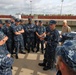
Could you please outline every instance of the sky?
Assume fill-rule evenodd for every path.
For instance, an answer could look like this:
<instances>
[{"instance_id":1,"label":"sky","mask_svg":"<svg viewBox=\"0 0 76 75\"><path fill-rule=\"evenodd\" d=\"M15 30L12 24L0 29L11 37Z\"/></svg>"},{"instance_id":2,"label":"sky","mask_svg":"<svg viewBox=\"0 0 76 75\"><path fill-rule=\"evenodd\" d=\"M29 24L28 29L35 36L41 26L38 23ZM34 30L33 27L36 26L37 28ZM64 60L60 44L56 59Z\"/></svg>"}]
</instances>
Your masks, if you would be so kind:
<instances>
[{"instance_id":1,"label":"sky","mask_svg":"<svg viewBox=\"0 0 76 75\"><path fill-rule=\"evenodd\" d=\"M9 14L10 15L18 13L31 14L71 14L76 15L76 0L63 0L63 4L62 5L62 0L0 0L0 14ZM62 6L62 13L61 10L61 4Z\"/></svg>"}]
</instances>

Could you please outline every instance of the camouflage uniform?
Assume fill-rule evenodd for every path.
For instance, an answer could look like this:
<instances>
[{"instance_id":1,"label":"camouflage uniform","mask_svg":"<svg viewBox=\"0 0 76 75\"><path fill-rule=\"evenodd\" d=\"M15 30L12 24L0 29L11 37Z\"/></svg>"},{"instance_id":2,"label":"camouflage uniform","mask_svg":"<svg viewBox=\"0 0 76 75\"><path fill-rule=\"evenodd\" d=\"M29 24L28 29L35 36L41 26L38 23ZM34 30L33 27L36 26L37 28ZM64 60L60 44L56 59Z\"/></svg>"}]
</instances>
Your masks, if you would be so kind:
<instances>
[{"instance_id":1,"label":"camouflage uniform","mask_svg":"<svg viewBox=\"0 0 76 75\"><path fill-rule=\"evenodd\" d=\"M16 52L16 55L18 55L19 51L20 48L22 53L24 50L24 43L22 34L16 35L15 33L14 35L14 39ZM17 25L15 25L13 28L13 31L14 33L19 31L23 29L24 28L20 25L15 26Z\"/></svg>"},{"instance_id":2,"label":"camouflage uniform","mask_svg":"<svg viewBox=\"0 0 76 75\"><path fill-rule=\"evenodd\" d=\"M30 24L28 23L26 27L25 32L27 37L27 41L28 51L29 53L31 48L34 53L34 35L36 28L35 30L35 25L34 24Z\"/></svg>"},{"instance_id":3,"label":"camouflage uniform","mask_svg":"<svg viewBox=\"0 0 76 75\"><path fill-rule=\"evenodd\" d=\"M12 72L11 67L13 63L13 59L8 57L7 58L7 54L9 54L8 50L6 49L4 45L0 45L0 75L12 75ZM6 35L2 32L0 32L0 40L2 40Z\"/></svg>"},{"instance_id":4,"label":"camouflage uniform","mask_svg":"<svg viewBox=\"0 0 76 75\"><path fill-rule=\"evenodd\" d=\"M47 41L46 50L44 56L44 57L43 63L47 64L46 63L48 64L46 66L50 68L51 66L51 69L53 65L55 60L55 50L57 46L59 37L59 34L57 30L56 29L52 31L50 30L49 32L51 33L46 37L48 37L46 41Z\"/></svg>"},{"instance_id":5,"label":"camouflage uniform","mask_svg":"<svg viewBox=\"0 0 76 75\"><path fill-rule=\"evenodd\" d=\"M0 31L4 32L4 30L2 20L0 20Z\"/></svg>"},{"instance_id":6,"label":"camouflage uniform","mask_svg":"<svg viewBox=\"0 0 76 75\"><path fill-rule=\"evenodd\" d=\"M28 49L27 46L27 34L26 29L27 25L25 25L27 24L23 25L24 31L23 38L24 36L24 44L26 51Z\"/></svg>"},{"instance_id":7,"label":"camouflage uniform","mask_svg":"<svg viewBox=\"0 0 76 75\"><path fill-rule=\"evenodd\" d=\"M26 30L26 26L27 26L24 22L24 20L20 20L20 24L23 28L24 29L24 33L22 34L23 36L24 42L24 46L26 50L27 48L27 41Z\"/></svg>"},{"instance_id":8,"label":"camouflage uniform","mask_svg":"<svg viewBox=\"0 0 76 75\"><path fill-rule=\"evenodd\" d=\"M43 70L47 70L52 68L55 60L55 54L56 48L58 44L59 38L59 34L58 30L55 29L51 30L51 28L48 32L48 34L45 39L47 41L46 48L45 52L44 57L43 63L39 63L39 66L44 66ZM56 24L56 21L52 20L50 21L50 25Z\"/></svg>"},{"instance_id":9,"label":"camouflage uniform","mask_svg":"<svg viewBox=\"0 0 76 75\"><path fill-rule=\"evenodd\" d=\"M38 47L37 46L37 39L36 30L34 34L35 35L34 40L34 48ZM33 21L35 22L35 29L37 30L38 25L38 21L37 20Z\"/></svg>"},{"instance_id":10,"label":"camouflage uniform","mask_svg":"<svg viewBox=\"0 0 76 75\"><path fill-rule=\"evenodd\" d=\"M6 41L8 51L12 54L13 54L13 39L14 35L13 37L13 31L11 26L7 27L9 26L6 26L5 33L8 37L7 43ZM9 23L11 25L9 20L6 20L6 23Z\"/></svg>"},{"instance_id":11,"label":"camouflage uniform","mask_svg":"<svg viewBox=\"0 0 76 75\"><path fill-rule=\"evenodd\" d=\"M36 32L40 35L44 33L45 31L46 33L46 28L43 26L38 26L36 30ZM37 36L37 51L39 51L39 45L41 42L41 48L43 54L44 44L44 40L40 40Z\"/></svg>"}]
</instances>

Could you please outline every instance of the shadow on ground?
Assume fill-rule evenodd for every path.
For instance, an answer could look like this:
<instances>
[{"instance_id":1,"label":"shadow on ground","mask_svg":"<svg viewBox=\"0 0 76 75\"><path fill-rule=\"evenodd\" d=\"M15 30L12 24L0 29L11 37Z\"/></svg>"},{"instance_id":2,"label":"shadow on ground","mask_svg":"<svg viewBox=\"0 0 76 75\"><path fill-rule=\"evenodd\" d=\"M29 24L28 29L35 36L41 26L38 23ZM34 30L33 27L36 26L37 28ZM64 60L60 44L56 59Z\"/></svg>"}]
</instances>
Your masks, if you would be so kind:
<instances>
[{"instance_id":1,"label":"shadow on ground","mask_svg":"<svg viewBox=\"0 0 76 75\"><path fill-rule=\"evenodd\" d=\"M43 55L40 53L28 53L30 54L26 53L28 54L19 54L19 59L15 59L14 61L13 68L13 72L12 70L13 74L14 75L55 75L55 70L53 70L43 71L43 67L38 66L38 63L42 62L43 58Z\"/></svg>"}]
</instances>

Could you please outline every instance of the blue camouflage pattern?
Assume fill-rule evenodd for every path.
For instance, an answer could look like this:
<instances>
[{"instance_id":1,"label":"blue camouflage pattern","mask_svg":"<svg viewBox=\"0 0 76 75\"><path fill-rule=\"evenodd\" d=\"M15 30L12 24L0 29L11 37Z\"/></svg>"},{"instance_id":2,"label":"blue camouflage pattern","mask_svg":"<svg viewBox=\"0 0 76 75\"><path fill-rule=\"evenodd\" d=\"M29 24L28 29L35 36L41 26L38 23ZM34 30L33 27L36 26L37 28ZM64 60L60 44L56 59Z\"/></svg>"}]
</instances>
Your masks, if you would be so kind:
<instances>
[{"instance_id":1,"label":"blue camouflage pattern","mask_svg":"<svg viewBox=\"0 0 76 75\"><path fill-rule=\"evenodd\" d=\"M26 36L27 41L26 39L27 43L27 47L29 51L28 51L29 53L31 48L33 51L34 47L34 42L35 38L34 40L35 34L36 29L34 24L30 24L28 23L25 28L25 32L27 37Z\"/></svg>"},{"instance_id":2,"label":"blue camouflage pattern","mask_svg":"<svg viewBox=\"0 0 76 75\"><path fill-rule=\"evenodd\" d=\"M70 33L63 33L62 35L62 39L61 37L59 41L61 42L65 42L67 40L73 40L74 39L75 41L76 37L76 33L74 32Z\"/></svg>"},{"instance_id":3,"label":"blue camouflage pattern","mask_svg":"<svg viewBox=\"0 0 76 75\"><path fill-rule=\"evenodd\" d=\"M36 31L35 26L34 24L27 24L26 27L25 32L26 30L27 36L28 37L34 37L34 32Z\"/></svg>"},{"instance_id":4,"label":"blue camouflage pattern","mask_svg":"<svg viewBox=\"0 0 76 75\"><path fill-rule=\"evenodd\" d=\"M44 58L43 62L47 62L47 67L51 67L52 68L54 64L55 58L56 47L57 47L59 39L59 34L58 30L55 29L53 30L50 29L48 33L50 33L46 36L45 40L47 41L46 48L44 56Z\"/></svg>"},{"instance_id":5,"label":"blue camouflage pattern","mask_svg":"<svg viewBox=\"0 0 76 75\"><path fill-rule=\"evenodd\" d=\"M37 26L36 31L39 35L43 34L45 32L46 34L46 28L43 26ZM43 54L44 44L44 40L40 40L37 36L37 51L39 51L39 45L41 42L41 48ZM44 38L44 37L43 36L43 38Z\"/></svg>"},{"instance_id":6,"label":"blue camouflage pattern","mask_svg":"<svg viewBox=\"0 0 76 75\"><path fill-rule=\"evenodd\" d=\"M3 39L5 39L3 38L7 36L1 31L0 32L0 41ZM5 44L1 46L0 45L1 49L5 50L7 49L6 42ZM6 50L6 54L8 53Z\"/></svg>"},{"instance_id":7,"label":"blue camouflage pattern","mask_svg":"<svg viewBox=\"0 0 76 75\"><path fill-rule=\"evenodd\" d=\"M4 55L0 55L0 75L12 75L12 72L11 67L13 63L13 59L8 57Z\"/></svg>"},{"instance_id":8,"label":"blue camouflage pattern","mask_svg":"<svg viewBox=\"0 0 76 75\"><path fill-rule=\"evenodd\" d=\"M4 39L5 35L6 36L1 30L0 32L0 40Z\"/></svg>"},{"instance_id":9,"label":"blue camouflage pattern","mask_svg":"<svg viewBox=\"0 0 76 75\"><path fill-rule=\"evenodd\" d=\"M20 49L20 51L24 51L24 44L23 35L22 34L16 35L14 34L14 41L15 47L16 51L15 49L17 56L19 52ZM16 24L13 28L13 31L14 33L20 31L24 28L20 25L16 26Z\"/></svg>"},{"instance_id":10,"label":"blue camouflage pattern","mask_svg":"<svg viewBox=\"0 0 76 75\"><path fill-rule=\"evenodd\" d=\"M4 44L2 45L0 45L0 75L12 75L11 67L13 63L13 59L8 57L7 58L7 54L9 54L8 50L6 49L6 45ZM6 35L2 32L0 30L0 36L1 40L0 38L1 41Z\"/></svg>"},{"instance_id":11,"label":"blue camouflage pattern","mask_svg":"<svg viewBox=\"0 0 76 75\"><path fill-rule=\"evenodd\" d=\"M7 51L7 49L6 44L5 44L1 46L0 47L0 55L6 55L10 53Z\"/></svg>"},{"instance_id":12,"label":"blue camouflage pattern","mask_svg":"<svg viewBox=\"0 0 76 75\"><path fill-rule=\"evenodd\" d=\"M3 31L3 27L4 26L0 27L0 31L4 32Z\"/></svg>"},{"instance_id":13,"label":"blue camouflage pattern","mask_svg":"<svg viewBox=\"0 0 76 75\"><path fill-rule=\"evenodd\" d=\"M12 55L13 51L13 38L14 36L13 31L11 26L8 27L6 26L5 32L4 30L6 36L8 36L8 39L6 43L7 47L7 49Z\"/></svg>"},{"instance_id":14,"label":"blue camouflage pattern","mask_svg":"<svg viewBox=\"0 0 76 75\"><path fill-rule=\"evenodd\" d=\"M13 32L17 32L23 29L24 28L20 25L16 26L16 24L13 28ZM14 35L14 40L16 41L20 41L22 38L23 40L23 38L22 34L18 35Z\"/></svg>"},{"instance_id":15,"label":"blue camouflage pattern","mask_svg":"<svg viewBox=\"0 0 76 75\"><path fill-rule=\"evenodd\" d=\"M54 47L52 46L57 47L59 40L59 34L58 30L54 29L55 30L51 30L47 33L50 33L46 36L47 40L46 38L47 43L50 47Z\"/></svg>"},{"instance_id":16,"label":"blue camouflage pattern","mask_svg":"<svg viewBox=\"0 0 76 75\"><path fill-rule=\"evenodd\" d=\"M61 56L65 63L71 68L76 71L76 40L68 40L66 41L65 41L63 45L58 48L57 49L57 53L56 54L57 56Z\"/></svg>"},{"instance_id":17,"label":"blue camouflage pattern","mask_svg":"<svg viewBox=\"0 0 76 75\"><path fill-rule=\"evenodd\" d=\"M39 35L40 33L40 35L44 33L45 31L46 33L46 28L43 26L37 26L36 33L37 31Z\"/></svg>"}]
</instances>

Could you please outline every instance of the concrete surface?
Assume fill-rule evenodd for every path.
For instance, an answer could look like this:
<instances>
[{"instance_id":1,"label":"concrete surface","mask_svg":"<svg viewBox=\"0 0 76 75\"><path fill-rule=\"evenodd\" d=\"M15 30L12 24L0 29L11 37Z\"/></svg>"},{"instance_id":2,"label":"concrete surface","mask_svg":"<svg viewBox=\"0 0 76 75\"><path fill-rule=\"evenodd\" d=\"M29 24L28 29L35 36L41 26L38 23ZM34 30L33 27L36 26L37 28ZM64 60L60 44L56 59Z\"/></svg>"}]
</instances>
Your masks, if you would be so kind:
<instances>
[{"instance_id":1,"label":"concrete surface","mask_svg":"<svg viewBox=\"0 0 76 75\"><path fill-rule=\"evenodd\" d=\"M23 54L19 54L19 59L15 59L14 57L15 61L14 59L13 70L12 71L13 75L55 75L55 70L53 70L43 71L43 67L38 66L38 63L42 62L43 58L43 54L39 53L41 52L37 53L34 53L30 52L32 53Z\"/></svg>"}]
</instances>

